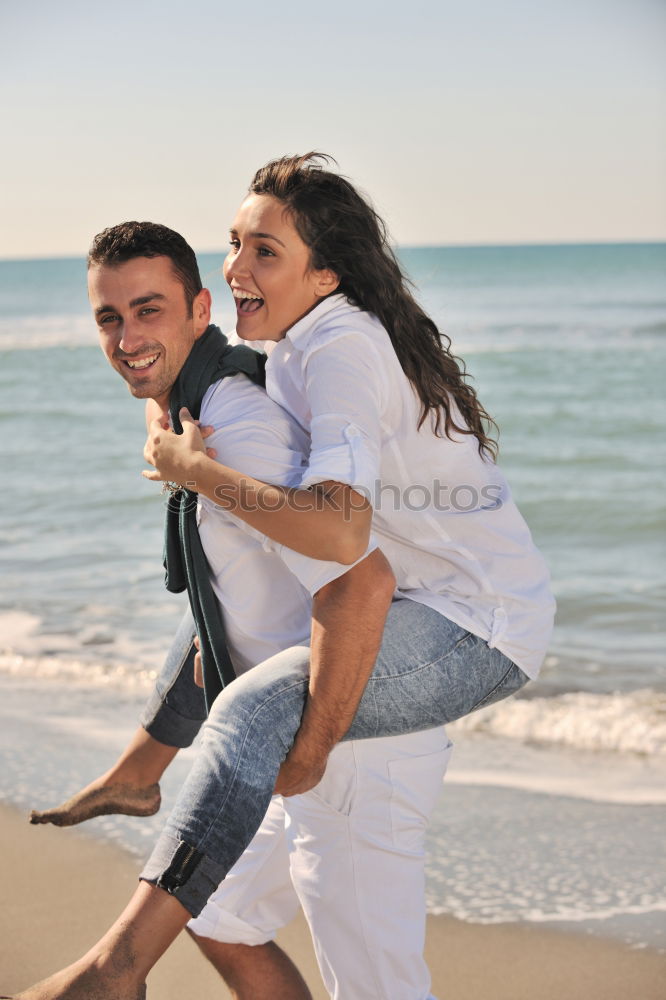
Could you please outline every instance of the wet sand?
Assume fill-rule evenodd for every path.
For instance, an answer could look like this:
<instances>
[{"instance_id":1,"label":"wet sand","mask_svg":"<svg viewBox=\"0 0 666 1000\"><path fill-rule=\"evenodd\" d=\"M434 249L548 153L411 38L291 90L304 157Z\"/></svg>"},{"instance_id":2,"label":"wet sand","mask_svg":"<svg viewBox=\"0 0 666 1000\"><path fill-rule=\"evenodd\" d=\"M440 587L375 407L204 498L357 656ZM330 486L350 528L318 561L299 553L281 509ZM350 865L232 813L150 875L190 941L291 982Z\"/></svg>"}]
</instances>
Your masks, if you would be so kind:
<instances>
[{"instance_id":1,"label":"wet sand","mask_svg":"<svg viewBox=\"0 0 666 1000\"><path fill-rule=\"evenodd\" d=\"M118 848L94 839L81 831L29 826L26 816L7 806L0 806L0 875L2 880L0 938L0 993L17 992L77 958L96 940L124 905L135 886L139 866L135 858ZM433 993L441 1000L595 1000L625 1000L629 995L645 1000L661 1000L666 994L666 956L647 950L632 950L616 942L556 932L528 925L472 925L444 917L430 917L428 924L427 956L433 977ZM225 1000L229 994L188 937L184 934L161 960L148 978L148 997L158 1000ZM312 991L314 1000L326 1000L305 923L300 918L282 932L278 940L298 964Z\"/></svg>"}]
</instances>

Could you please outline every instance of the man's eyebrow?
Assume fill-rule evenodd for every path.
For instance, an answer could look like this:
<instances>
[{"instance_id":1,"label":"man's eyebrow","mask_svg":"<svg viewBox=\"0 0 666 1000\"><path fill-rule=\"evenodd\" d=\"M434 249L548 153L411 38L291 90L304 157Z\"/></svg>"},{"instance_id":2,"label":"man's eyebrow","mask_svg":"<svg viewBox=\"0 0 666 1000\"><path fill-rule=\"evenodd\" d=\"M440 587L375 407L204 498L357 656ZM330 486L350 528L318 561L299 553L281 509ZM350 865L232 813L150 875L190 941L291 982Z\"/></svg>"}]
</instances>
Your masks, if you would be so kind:
<instances>
[{"instance_id":1,"label":"man's eyebrow","mask_svg":"<svg viewBox=\"0 0 666 1000\"><path fill-rule=\"evenodd\" d=\"M156 300L165 300L166 297L160 293L147 293L149 294L132 299L129 304L129 308L135 308ZM117 312L117 309L111 305L100 305L95 311L95 317L107 312Z\"/></svg>"},{"instance_id":2,"label":"man's eyebrow","mask_svg":"<svg viewBox=\"0 0 666 1000\"><path fill-rule=\"evenodd\" d=\"M134 308L155 300L165 300L167 297L160 293L148 293L145 295L132 299L129 304L130 308Z\"/></svg>"},{"instance_id":3,"label":"man's eyebrow","mask_svg":"<svg viewBox=\"0 0 666 1000\"><path fill-rule=\"evenodd\" d=\"M268 239L273 240L279 244L283 247L286 248L285 244L277 237L269 233L255 231L250 233L249 236L253 238L264 239ZM230 233L233 236L237 236L237 231L231 228Z\"/></svg>"}]
</instances>

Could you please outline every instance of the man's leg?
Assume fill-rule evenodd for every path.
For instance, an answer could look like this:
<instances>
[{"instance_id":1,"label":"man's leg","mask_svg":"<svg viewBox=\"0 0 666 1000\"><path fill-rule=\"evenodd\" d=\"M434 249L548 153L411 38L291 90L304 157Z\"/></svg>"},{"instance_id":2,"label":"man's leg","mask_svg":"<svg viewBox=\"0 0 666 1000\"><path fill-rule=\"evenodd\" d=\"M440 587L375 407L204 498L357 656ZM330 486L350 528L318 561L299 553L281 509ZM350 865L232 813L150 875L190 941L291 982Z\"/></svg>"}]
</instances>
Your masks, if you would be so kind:
<instances>
[{"instance_id":1,"label":"man's leg","mask_svg":"<svg viewBox=\"0 0 666 1000\"><path fill-rule=\"evenodd\" d=\"M429 972L424 960L425 912L424 841L427 822L440 791L451 748L443 727L408 736L349 742L334 748L323 780L310 793L284 800L289 820L286 828L292 844L291 859L292 879L311 928L322 977L333 1000L432 1000Z\"/></svg>"},{"instance_id":2,"label":"man's leg","mask_svg":"<svg viewBox=\"0 0 666 1000\"><path fill-rule=\"evenodd\" d=\"M201 951L220 974L230 991L232 1000L312 1000L311 993L291 959L273 942L255 946L236 944L231 945L205 938L200 938L192 934Z\"/></svg>"},{"instance_id":3,"label":"man's leg","mask_svg":"<svg viewBox=\"0 0 666 1000\"><path fill-rule=\"evenodd\" d=\"M311 995L297 968L289 958L272 940L276 932L292 920L299 909L299 902L291 882L288 844L285 832L285 816L282 799L277 797L272 800L261 827L252 842L213 895L200 915L189 923L188 930L203 953L220 973L235 1000L311 1000Z\"/></svg>"}]
</instances>

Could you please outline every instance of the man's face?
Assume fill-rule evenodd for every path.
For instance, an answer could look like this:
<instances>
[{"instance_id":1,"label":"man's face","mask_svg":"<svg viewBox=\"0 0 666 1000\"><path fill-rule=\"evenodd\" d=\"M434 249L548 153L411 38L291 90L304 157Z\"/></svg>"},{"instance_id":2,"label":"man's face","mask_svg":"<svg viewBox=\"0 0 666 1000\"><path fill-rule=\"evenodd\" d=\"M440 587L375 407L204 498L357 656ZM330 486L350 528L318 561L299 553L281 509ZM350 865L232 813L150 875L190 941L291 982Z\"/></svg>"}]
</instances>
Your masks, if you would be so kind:
<instances>
[{"instance_id":1,"label":"man's face","mask_svg":"<svg viewBox=\"0 0 666 1000\"><path fill-rule=\"evenodd\" d=\"M92 265L88 273L89 297L98 327L102 349L111 364L128 384L131 393L138 398L153 398L166 409L171 389L197 338L205 331L210 319L210 295L205 289L194 298L192 316L189 316L184 288L168 257L161 256L152 258L138 257L117 265Z\"/></svg>"}]
</instances>

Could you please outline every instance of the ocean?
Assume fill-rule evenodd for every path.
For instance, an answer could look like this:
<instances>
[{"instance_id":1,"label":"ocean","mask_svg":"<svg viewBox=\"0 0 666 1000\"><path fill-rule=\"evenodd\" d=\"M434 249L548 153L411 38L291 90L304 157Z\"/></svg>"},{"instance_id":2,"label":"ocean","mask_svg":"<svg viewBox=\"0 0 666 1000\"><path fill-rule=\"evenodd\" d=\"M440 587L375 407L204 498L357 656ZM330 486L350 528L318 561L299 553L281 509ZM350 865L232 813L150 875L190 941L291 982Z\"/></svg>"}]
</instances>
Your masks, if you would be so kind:
<instances>
[{"instance_id":1,"label":"ocean","mask_svg":"<svg viewBox=\"0 0 666 1000\"><path fill-rule=\"evenodd\" d=\"M666 739L664 434L666 335L666 244L402 249L399 254L421 300L466 363L481 400L500 426L500 461L536 541L550 564L558 607L556 630L541 677L526 693L452 726L455 756L431 828L428 889L429 908L473 921L527 920L616 935L636 945L666 946L666 884L662 835L666 816ZM105 769L131 732L184 605L163 589L161 562L163 501L158 488L142 479L143 411L101 356L86 297L84 259L0 262L0 432L5 487L0 518L0 716L1 798L24 807L47 807ZM143 854L161 820L101 818L88 826ZM216 303L213 319L228 331L233 325L233 307L221 274L222 254L201 254L200 267ZM167 780L167 806L192 759L189 750Z\"/></svg>"}]
</instances>

